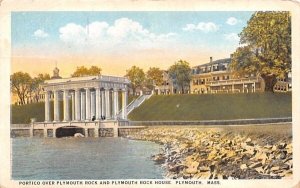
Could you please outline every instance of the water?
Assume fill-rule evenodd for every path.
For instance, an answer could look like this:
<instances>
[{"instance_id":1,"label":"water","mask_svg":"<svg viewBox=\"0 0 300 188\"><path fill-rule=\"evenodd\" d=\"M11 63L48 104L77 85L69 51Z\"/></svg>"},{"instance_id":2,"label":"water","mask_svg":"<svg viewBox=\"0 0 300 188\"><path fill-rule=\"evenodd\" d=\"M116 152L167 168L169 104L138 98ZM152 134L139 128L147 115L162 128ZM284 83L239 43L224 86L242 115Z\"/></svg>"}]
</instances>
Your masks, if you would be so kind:
<instances>
[{"instance_id":1,"label":"water","mask_svg":"<svg viewBox=\"0 0 300 188\"><path fill-rule=\"evenodd\" d=\"M160 146L150 142L129 140L122 138L83 138L79 139L73 138L48 139L38 138L15 138L11 140L12 142L12 179L17 180L43 180L54 179L58 180L63 179L137 179L162 179L163 170L150 159L151 154L158 153Z\"/></svg>"}]
</instances>

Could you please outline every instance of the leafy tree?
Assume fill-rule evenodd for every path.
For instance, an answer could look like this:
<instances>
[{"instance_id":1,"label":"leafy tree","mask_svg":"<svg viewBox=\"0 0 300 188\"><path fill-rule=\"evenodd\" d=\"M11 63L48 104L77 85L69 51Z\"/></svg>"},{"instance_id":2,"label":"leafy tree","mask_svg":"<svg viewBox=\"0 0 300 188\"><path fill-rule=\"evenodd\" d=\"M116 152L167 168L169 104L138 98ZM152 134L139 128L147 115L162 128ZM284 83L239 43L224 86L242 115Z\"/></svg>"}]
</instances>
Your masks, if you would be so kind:
<instances>
[{"instance_id":1,"label":"leafy tree","mask_svg":"<svg viewBox=\"0 0 300 188\"><path fill-rule=\"evenodd\" d=\"M150 67L146 74L146 79L147 87L152 88L150 87L154 87L154 85L162 85L163 81L162 75L163 73L163 71L156 67Z\"/></svg>"},{"instance_id":2,"label":"leafy tree","mask_svg":"<svg viewBox=\"0 0 300 188\"><path fill-rule=\"evenodd\" d=\"M144 83L145 79L145 75L144 71L140 68L136 66L132 66L129 70L125 71L127 72L126 75L131 82L132 90L133 88L133 93L135 93L136 89L138 86L142 86Z\"/></svg>"},{"instance_id":3,"label":"leafy tree","mask_svg":"<svg viewBox=\"0 0 300 188\"><path fill-rule=\"evenodd\" d=\"M174 63L168 70L171 77L177 83L180 88L181 86L182 94L184 93L184 89L185 87L189 87L190 82L191 78L191 69L188 62L182 60L178 60L180 61Z\"/></svg>"},{"instance_id":4,"label":"leafy tree","mask_svg":"<svg viewBox=\"0 0 300 188\"><path fill-rule=\"evenodd\" d=\"M76 77L91 76L96 76L101 74L102 69L99 67L95 66L91 66L89 69L84 66L79 66L81 67L77 67L75 71L71 76L72 77Z\"/></svg>"},{"instance_id":5,"label":"leafy tree","mask_svg":"<svg viewBox=\"0 0 300 188\"><path fill-rule=\"evenodd\" d=\"M31 91L31 86L32 80L31 76L27 73L21 72L16 72L10 76L11 88L12 93L17 95L22 105L26 103L26 99L27 99Z\"/></svg>"},{"instance_id":6,"label":"leafy tree","mask_svg":"<svg viewBox=\"0 0 300 188\"><path fill-rule=\"evenodd\" d=\"M42 91L42 88L40 86L45 80L49 80L50 79L50 75L48 74L38 74L38 76L32 79L31 82L31 87L30 98L37 102L39 102L39 97Z\"/></svg>"},{"instance_id":7,"label":"leafy tree","mask_svg":"<svg viewBox=\"0 0 300 188\"><path fill-rule=\"evenodd\" d=\"M273 91L273 87L276 83L276 77L285 78L291 70L291 17L289 12L255 12L252 16L245 27L239 35L240 37L240 42L243 46L238 48L234 53L231 68L238 74L255 74L262 77L265 82L265 91Z\"/></svg>"}]
</instances>

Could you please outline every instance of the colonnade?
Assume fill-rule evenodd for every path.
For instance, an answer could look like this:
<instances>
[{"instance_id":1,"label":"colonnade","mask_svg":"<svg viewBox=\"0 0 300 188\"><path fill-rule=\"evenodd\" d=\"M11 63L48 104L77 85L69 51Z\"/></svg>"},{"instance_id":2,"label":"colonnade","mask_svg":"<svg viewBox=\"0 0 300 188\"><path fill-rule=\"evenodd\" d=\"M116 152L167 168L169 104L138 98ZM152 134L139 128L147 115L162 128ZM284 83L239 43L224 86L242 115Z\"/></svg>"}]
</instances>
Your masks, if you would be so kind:
<instances>
[{"instance_id":1,"label":"colonnade","mask_svg":"<svg viewBox=\"0 0 300 188\"><path fill-rule=\"evenodd\" d=\"M61 92L63 92L63 122L72 121L87 121L109 119L117 119L119 111L119 91L123 92L122 93L122 110L121 119L127 119L127 114L126 110L128 98L127 91L126 89L108 88L92 87L94 88L78 88L71 90L67 89L61 90L49 90L45 91L45 122L51 122L50 113L50 92L53 92L54 96L54 107L53 112L54 110L53 122L59 122L61 115L59 104L59 97Z\"/></svg>"}]
</instances>

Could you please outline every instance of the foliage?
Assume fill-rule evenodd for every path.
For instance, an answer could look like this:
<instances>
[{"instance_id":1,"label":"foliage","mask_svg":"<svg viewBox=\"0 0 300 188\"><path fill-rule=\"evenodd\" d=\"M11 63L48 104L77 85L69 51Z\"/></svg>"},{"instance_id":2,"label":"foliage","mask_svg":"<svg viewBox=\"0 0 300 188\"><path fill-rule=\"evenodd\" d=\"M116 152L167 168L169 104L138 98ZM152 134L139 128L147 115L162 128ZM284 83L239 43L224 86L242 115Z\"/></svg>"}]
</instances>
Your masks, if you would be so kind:
<instances>
[{"instance_id":1,"label":"foliage","mask_svg":"<svg viewBox=\"0 0 300 188\"><path fill-rule=\"evenodd\" d=\"M163 76L162 78L163 71L156 67L150 67L146 74L146 83L148 88L149 88L153 87L152 88L156 85L158 86L162 85L163 81Z\"/></svg>"},{"instance_id":2,"label":"foliage","mask_svg":"<svg viewBox=\"0 0 300 188\"><path fill-rule=\"evenodd\" d=\"M43 80L47 80L51 78L49 74L40 74L36 77L32 78L28 73L21 72L17 72L13 74L12 74L10 78L11 84L11 89L12 93L17 95L19 99L21 105L27 104L25 103L27 102L34 101L39 102L39 95L41 94L42 90L41 86L39 85L45 81Z\"/></svg>"},{"instance_id":3,"label":"foliage","mask_svg":"<svg viewBox=\"0 0 300 188\"><path fill-rule=\"evenodd\" d=\"M174 63L168 70L171 77L175 82L176 83L177 83L180 88L181 86L182 94L184 93L184 89L185 87L189 87L189 85L191 78L191 69L188 62L182 60L178 60L180 61Z\"/></svg>"},{"instance_id":4,"label":"foliage","mask_svg":"<svg viewBox=\"0 0 300 188\"><path fill-rule=\"evenodd\" d=\"M32 79L31 82L30 96L34 101L39 102L39 97L42 91L42 89L40 85L46 80L49 80L50 79L50 75L48 74L38 74L38 76Z\"/></svg>"},{"instance_id":5,"label":"foliage","mask_svg":"<svg viewBox=\"0 0 300 188\"><path fill-rule=\"evenodd\" d=\"M255 74L261 76L265 82L267 91L272 91L277 77L285 78L291 70L291 17L289 12L256 12L247 23L247 25L240 34L240 43L244 46L237 48L237 49L233 56L231 67L237 74Z\"/></svg>"},{"instance_id":6,"label":"foliage","mask_svg":"<svg viewBox=\"0 0 300 188\"><path fill-rule=\"evenodd\" d=\"M144 83L145 79L145 75L144 71L140 68L136 66L132 66L129 70L126 70L127 74L126 72L126 77L128 77L128 78L131 82L131 86L133 90L133 93L135 93L136 89L138 86L142 87Z\"/></svg>"},{"instance_id":7,"label":"foliage","mask_svg":"<svg viewBox=\"0 0 300 188\"><path fill-rule=\"evenodd\" d=\"M27 73L19 72L17 72L10 76L11 88L12 93L17 95L19 99L21 104L25 104L26 102L27 96L28 98L31 91L31 86L32 80L31 76Z\"/></svg>"},{"instance_id":8,"label":"foliage","mask_svg":"<svg viewBox=\"0 0 300 188\"><path fill-rule=\"evenodd\" d=\"M96 66L91 66L88 70L88 68L84 66L79 66L81 67L77 67L75 71L71 76L72 77L76 77L91 76L96 76L101 74L102 69L100 67Z\"/></svg>"}]
</instances>

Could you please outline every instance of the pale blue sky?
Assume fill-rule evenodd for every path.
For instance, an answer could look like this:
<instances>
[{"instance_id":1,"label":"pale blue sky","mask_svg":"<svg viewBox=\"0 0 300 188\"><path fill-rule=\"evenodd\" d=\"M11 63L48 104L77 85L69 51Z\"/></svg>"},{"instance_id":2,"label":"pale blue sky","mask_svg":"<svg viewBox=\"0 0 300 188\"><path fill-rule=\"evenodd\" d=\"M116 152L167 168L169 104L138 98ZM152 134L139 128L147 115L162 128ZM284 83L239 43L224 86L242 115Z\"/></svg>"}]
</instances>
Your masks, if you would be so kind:
<instances>
[{"instance_id":1,"label":"pale blue sky","mask_svg":"<svg viewBox=\"0 0 300 188\"><path fill-rule=\"evenodd\" d=\"M102 22L106 22L111 25L116 20L122 18L128 18L139 23L146 29L156 34L173 33L178 33L180 42L189 43L203 42L208 45L215 46L213 45L227 44L229 40L225 40L224 34L234 33L238 34L246 24L253 12L232 12L228 11L224 12L194 12L188 11L190 12L12 12L12 37L13 45L25 44L28 43L39 43L42 41L33 35L36 30L40 29L49 34L49 37L44 38L42 42L47 41L52 41L59 42L59 28L64 26L69 23L73 23L85 26L89 23L97 21ZM200 30L191 32L184 31L183 28L188 24L197 24L200 22L211 22L216 24L220 28L216 31L212 31L206 33ZM238 22L236 24L232 25L227 24L226 21L231 17L236 18Z\"/></svg>"},{"instance_id":2,"label":"pale blue sky","mask_svg":"<svg viewBox=\"0 0 300 188\"><path fill-rule=\"evenodd\" d=\"M12 12L12 49L13 57L22 57L22 59L18 59L19 65L26 57L35 58L49 58L59 62L61 57L72 56L97 56L101 57L101 61L113 61L116 65L118 61L127 62L128 66L135 65L143 67L147 67L150 62L156 62L155 66L161 66L164 70L175 61L179 59L185 59L189 61L191 66L206 63L210 56L214 56L214 59L229 57L239 45L239 40L238 35L246 25L251 16L255 12L233 12L229 11L199 12L188 11L178 12L140 12L136 11L124 12L64 12Z\"/></svg>"}]
</instances>

